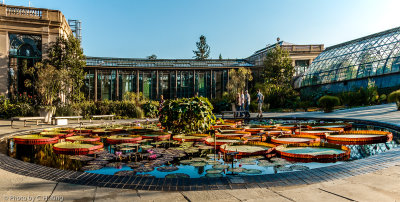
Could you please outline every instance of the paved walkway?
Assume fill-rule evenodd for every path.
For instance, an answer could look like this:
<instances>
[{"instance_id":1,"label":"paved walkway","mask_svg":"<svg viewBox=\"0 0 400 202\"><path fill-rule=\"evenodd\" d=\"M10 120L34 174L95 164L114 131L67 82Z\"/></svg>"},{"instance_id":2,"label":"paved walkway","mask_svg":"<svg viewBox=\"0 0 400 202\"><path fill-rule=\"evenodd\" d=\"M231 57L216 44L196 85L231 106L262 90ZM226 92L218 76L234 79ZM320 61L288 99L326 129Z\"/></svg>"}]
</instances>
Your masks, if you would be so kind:
<instances>
[{"instance_id":1,"label":"paved walkway","mask_svg":"<svg viewBox=\"0 0 400 202\"><path fill-rule=\"evenodd\" d=\"M223 190L191 191L166 192L160 191L148 191L124 189L117 189L100 187L69 184L20 175L0 169L0 201L60 201L61 198L64 201L183 201L400 201L400 164L394 161L386 168L360 175L338 179L331 175L331 180L319 183L288 186L243 187L243 189ZM293 113L265 113L264 117L298 117L321 118L325 117L334 118L342 118L371 120L395 124L400 126L400 112L396 111L395 105L390 104L363 108L357 108L346 110L342 110L327 114L321 112ZM0 135L16 131L16 129L10 129L4 126L10 122L0 121ZM390 156L390 152L383 153ZM393 157L398 158L400 154Z\"/></svg>"}]
</instances>

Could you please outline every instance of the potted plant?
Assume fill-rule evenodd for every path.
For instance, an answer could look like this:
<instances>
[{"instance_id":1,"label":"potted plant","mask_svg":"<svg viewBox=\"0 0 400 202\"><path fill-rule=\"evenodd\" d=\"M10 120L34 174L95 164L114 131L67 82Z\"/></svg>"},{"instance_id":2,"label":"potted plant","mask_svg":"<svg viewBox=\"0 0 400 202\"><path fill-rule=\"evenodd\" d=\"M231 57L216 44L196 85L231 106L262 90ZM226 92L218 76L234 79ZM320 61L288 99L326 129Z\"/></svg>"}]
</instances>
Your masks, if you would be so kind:
<instances>
[{"instance_id":1,"label":"potted plant","mask_svg":"<svg viewBox=\"0 0 400 202\"><path fill-rule=\"evenodd\" d=\"M62 71L58 70L53 66L48 64L45 65L41 63L36 63L37 74L37 78L35 87L38 94L39 104L39 113L41 117L45 117L45 123L51 123L51 118L55 112L56 108L54 104L54 100L60 95L61 87L62 75L63 75Z\"/></svg>"}]
</instances>

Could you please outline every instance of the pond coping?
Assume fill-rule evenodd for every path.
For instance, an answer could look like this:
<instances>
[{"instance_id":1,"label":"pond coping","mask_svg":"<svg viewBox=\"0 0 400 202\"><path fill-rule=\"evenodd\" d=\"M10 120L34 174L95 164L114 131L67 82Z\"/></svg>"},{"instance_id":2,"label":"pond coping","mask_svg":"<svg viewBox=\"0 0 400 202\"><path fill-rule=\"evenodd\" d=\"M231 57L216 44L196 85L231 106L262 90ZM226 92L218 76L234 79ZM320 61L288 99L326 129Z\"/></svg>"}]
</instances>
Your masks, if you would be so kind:
<instances>
[{"instance_id":1,"label":"pond coping","mask_svg":"<svg viewBox=\"0 0 400 202\"><path fill-rule=\"evenodd\" d=\"M211 190L241 189L252 188L263 188L285 186L306 185L345 178L349 177L373 172L393 166L400 165L400 148L393 148L391 150L361 159L335 165L302 171L287 172L272 174L245 176L228 176L216 178L163 178L136 176L137 175L127 176L103 175L78 171L62 170L22 161L8 156L2 153L0 155L0 168L10 172L26 176L33 177L59 182L83 185L126 189L147 190L170 191L188 191ZM354 119L296 117L296 120L307 119L315 120L338 121L354 122L364 124L369 124L388 128L400 131L400 127L392 124L374 121ZM6 134L4 134L1 139L8 138L12 136L26 134L43 130L42 128ZM277 119L288 119L293 120L293 117L269 117L264 119L272 118ZM84 126L96 126L105 124L92 124ZM132 121L124 123L127 124L132 123ZM119 122L118 124L123 124L123 122Z\"/></svg>"}]
</instances>

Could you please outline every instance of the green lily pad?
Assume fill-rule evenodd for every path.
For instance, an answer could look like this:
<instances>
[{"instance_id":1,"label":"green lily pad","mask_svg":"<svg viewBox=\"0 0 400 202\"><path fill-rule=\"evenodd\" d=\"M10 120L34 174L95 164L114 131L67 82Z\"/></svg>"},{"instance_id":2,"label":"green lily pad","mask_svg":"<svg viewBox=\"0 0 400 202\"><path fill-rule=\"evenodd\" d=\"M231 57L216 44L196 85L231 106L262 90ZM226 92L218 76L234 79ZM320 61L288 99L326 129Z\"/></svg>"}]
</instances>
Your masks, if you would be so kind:
<instances>
[{"instance_id":1,"label":"green lily pad","mask_svg":"<svg viewBox=\"0 0 400 202\"><path fill-rule=\"evenodd\" d=\"M208 173L204 176L210 178L214 178L223 177L223 175L219 173L213 174L215 173Z\"/></svg>"},{"instance_id":2,"label":"green lily pad","mask_svg":"<svg viewBox=\"0 0 400 202\"><path fill-rule=\"evenodd\" d=\"M210 169L206 170L206 172L211 174L215 174L223 172L223 170L219 169Z\"/></svg>"},{"instance_id":3,"label":"green lily pad","mask_svg":"<svg viewBox=\"0 0 400 202\"><path fill-rule=\"evenodd\" d=\"M201 167L207 165L207 163L203 162L195 162L189 165L196 167Z\"/></svg>"},{"instance_id":4,"label":"green lily pad","mask_svg":"<svg viewBox=\"0 0 400 202\"><path fill-rule=\"evenodd\" d=\"M214 165L213 168L216 169L225 169L229 168L229 165Z\"/></svg>"},{"instance_id":5,"label":"green lily pad","mask_svg":"<svg viewBox=\"0 0 400 202\"><path fill-rule=\"evenodd\" d=\"M263 172L261 170L257 169L246 169L245 168L244 173L249 174L260 174Z\"/></svg>"}]
</instances>

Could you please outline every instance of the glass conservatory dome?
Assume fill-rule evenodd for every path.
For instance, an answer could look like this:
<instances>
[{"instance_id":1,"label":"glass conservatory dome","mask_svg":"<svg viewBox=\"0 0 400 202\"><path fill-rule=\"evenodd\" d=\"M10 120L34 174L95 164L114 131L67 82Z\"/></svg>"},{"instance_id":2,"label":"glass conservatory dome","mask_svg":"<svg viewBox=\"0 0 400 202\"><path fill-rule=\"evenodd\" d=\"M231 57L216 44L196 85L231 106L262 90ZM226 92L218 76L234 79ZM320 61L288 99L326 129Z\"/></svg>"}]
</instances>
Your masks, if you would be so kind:
<instances>
[{"instance_id":1,"label":"glass conservatory dome","mask_svg":"<svg viewBox=\"0 0 400 202\"><path fill-rule=\"evenodd\" d=\"M400 86L399 72L400 62L400 26L386 31L374 34L330 47L329 47L316 58L302 77L299 84L300 88L320 86L326 90L332 90L333 92L348 91L355 87L365 86L369 79L373 80L378 88L385 87ZM397 74L397 78L378 79L388 75L392 75Z\"/></svg>"}]
</instances>

